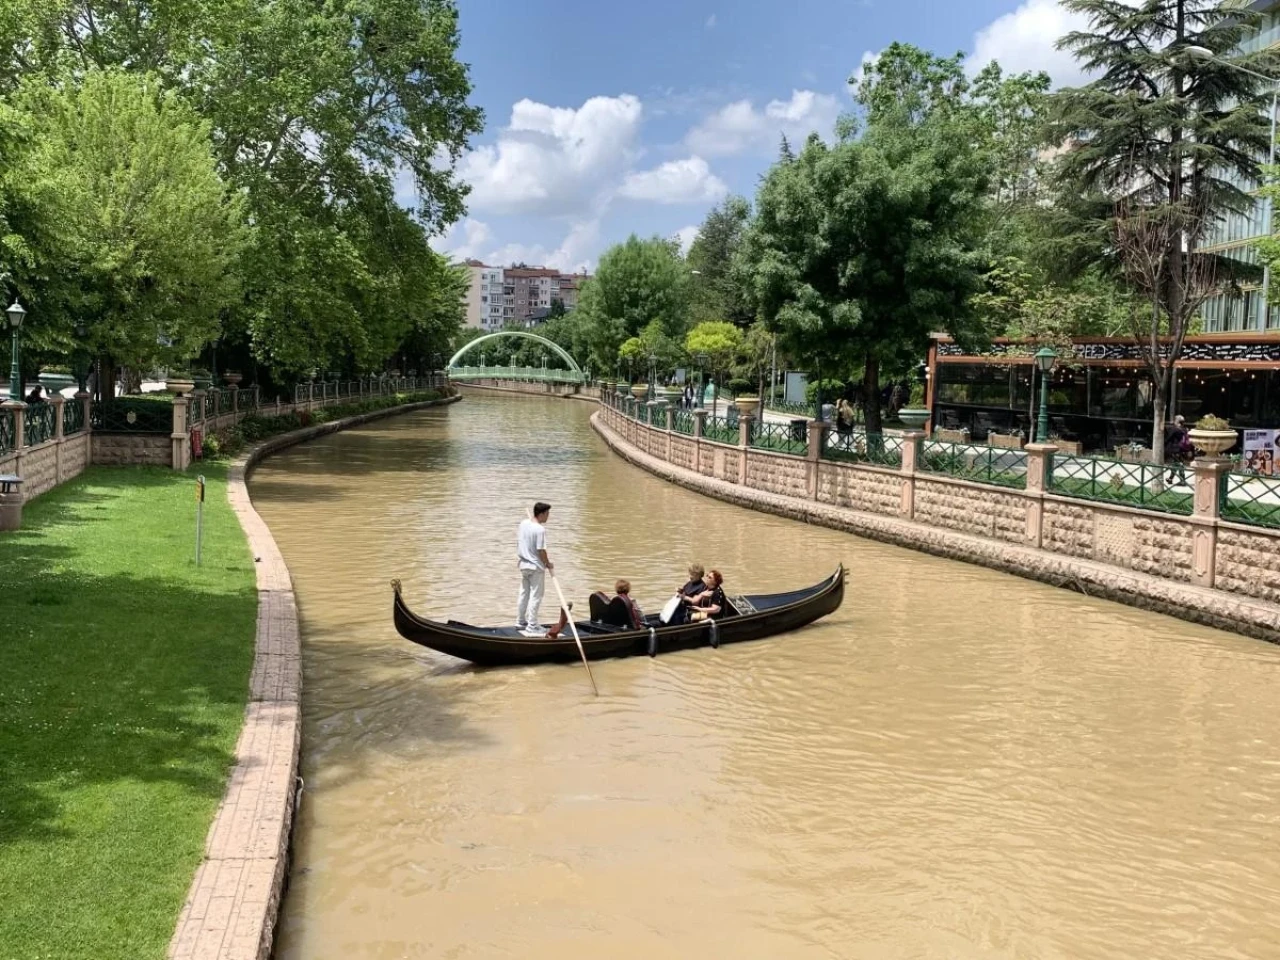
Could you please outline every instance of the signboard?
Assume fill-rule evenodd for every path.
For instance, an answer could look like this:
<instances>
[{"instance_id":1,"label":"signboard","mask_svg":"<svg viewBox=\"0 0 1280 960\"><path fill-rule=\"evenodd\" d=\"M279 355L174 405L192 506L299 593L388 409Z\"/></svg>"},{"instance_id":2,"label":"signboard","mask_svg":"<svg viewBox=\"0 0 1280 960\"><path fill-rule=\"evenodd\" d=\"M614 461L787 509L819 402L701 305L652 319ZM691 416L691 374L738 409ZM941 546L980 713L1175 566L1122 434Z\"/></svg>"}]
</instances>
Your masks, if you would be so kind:
<instances>
[{"instance_id":1,"label":"signboard","mask_svg":"<svg viewBox=\"0 0 1280 960\"><path fill-rule=\"evenodd\" d=\"M795 404L802 405L807 403L806 393L807 383L807 376L802 372L785 372L785 379L784 402L788 404Z\"/></svg>"},{"instance_id":2,"label":"signboard","mask_svg":"<svg viewBox=\"0 0 1280 960\"><path fill-rule=\"evenodd\" d=\"M677 368L675 371L675 383L682 386L686 383L687 375L685 368Z\"/></svg>"},{"instance_id":3,"label":"signboard","mask_svg":"<svg viewBox=\"0 0 1280 960\"><path fill-rule=\"evenodd\" d=\"M1277 449L1280 444L1280 430L1264 429L1244 430L1243 451L1241 466L1245 471L1267 476L1277 475L1276 459Z\"/></svg>"},{"instance_id":4,"label":"signboard","mask_svg":"<svg viewBox=\"0 0 1280 960\"><path fill-rule=\"evenodd\" d=\"M202 432L200 428L193 428L190 432L190 440L193 459L202 459L203 454L202 437Z\"/></svg>"},{"instance_id":5,"label":"signboard","mask_svg":"<svg viewBox=\"0 0 1280 960\"><path fill-rule=\"evenodd\" d=\"M1189 342L1184 344L1181 360L1208 362L1280 362L1280 339L1258 343L1218 342ZM1073 343L1072 352L1076 359L1088 361L1140 361L1144 359L1141 348L1135 343L1114 342ZM1034 352L1030 344L993 343L981 354L967 353L960 345L953 343L939 343L937 349L939 357L989 356L994 357L1011 356L1029 359ZM1170 345L1161 344L1161 357L1167 356Z\"/></svg>"}]
</instances>

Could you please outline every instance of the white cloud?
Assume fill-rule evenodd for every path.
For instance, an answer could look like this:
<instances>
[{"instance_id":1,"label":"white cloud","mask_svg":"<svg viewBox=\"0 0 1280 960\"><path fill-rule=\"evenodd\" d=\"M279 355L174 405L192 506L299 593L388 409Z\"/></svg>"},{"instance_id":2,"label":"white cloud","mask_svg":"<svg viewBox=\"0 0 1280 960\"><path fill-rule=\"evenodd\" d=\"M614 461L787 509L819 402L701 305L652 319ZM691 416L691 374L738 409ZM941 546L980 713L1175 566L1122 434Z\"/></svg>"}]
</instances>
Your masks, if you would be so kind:
<instances>
[{"instance_id":1,"label":"white cloud","mask_svg":"<svg viewBox=\"0 0 1280 960\"><path fill-rule=\"evenodd\" d=\"M1043 70L1049 74L1055 86L1068 86L1083 83L1086 79L1072 53L1054 48L1058 39L1069 32L1087 27L1087 17L1067 11L1055 0L1026 0L1017 9L1000 17L977 32L974 39L973 54L969 61L970 69L976 72L994 59L1008 73Z\"/></svg>"},{"instance_id":2,"label":"white cloud","mask_svg":"<svg viewBox=\"0 0 1280 960\"><path fill-rule=\"evenodd\" d=\"M618 97L592 97L577 109L550 106L525 99L514 104L509 125L500 133L496 144L483 146L465 156L458 167L461 178L472 185L469 207L478 212L564 215L587 212L599 203L601 193L610 190L627 171L637 155L636 143L643 106L637 97L626 94Z\"/></svg>"},{"instance_id":3,"label":"white cloud","mask_svg":"<svg viewBox=\"0 0 1280 960\"><path fill-rule=\"evenodd\" d=\"M699 227L696 225L689 225L679 229L674 235L679 244L682 255L687 255L692 244L699 232Z\"/></svg>"},{"instance_id":4,"label":"white cloud","mask_svg":"<svg viewBox=\"0 0 1280 960\"><path fill-rule=\"evenodd\" d=\"M458 260L482 257L487 247L492 242L492 232L489 226L483 222L469 217L452 225L446 233L433 244L436 249Z\"/></svg>"},{"instance_id":5,"label":"white cloud","mask_svg":"<svg viewBox=\"0 0 1280 960\"><path fill-rule=\"evenodd\" d=\"M555 249L542 244L509 243L493 249L482 258L485 262L496 265L520 262L551 267L565 271L574 272L592 268L600 242L600 221L593 217L571 223L567 234Z\"/></svg>"},{"instance_id":6,"label":"white cloud","mask_svg":"<svg viewBox=\"0 0 1280 960\"><path fill-rule=\"evenodd\" d=\"M772 100L760 110L749 100L740 100L722 107L689 132L685 140L695 153L707 156L736 154L751 151L767 152L776 148L783 133L792 141L803 141L813 130L825 135L831 133L839 113L837 97L808 90L794 90L789 100Z\"/></svg>"},{"instance_id":7,"label":"white cloud","mask_svg":"<svg viewBox=\"0 0 1280 960\"><path fill-rule=\"evenodd\" d=\"M724 196L729 190L724 182L712 173L706 161L697 155L685 159L667 162L647 171L630 173L619 188L618 195L623 198L669 204L714 201Z\"/></svg>"},{"instance_id":8,"label":"white cloud","mask_svg":"<svg viewBox=\"0 0 1280 960\"><path fill-rule=\"evenodd\" d=\"M705 20L705 29L710 30L714 29L717 24L717 17L715 13L713 13Z\"/></svg>"}]
</instances>

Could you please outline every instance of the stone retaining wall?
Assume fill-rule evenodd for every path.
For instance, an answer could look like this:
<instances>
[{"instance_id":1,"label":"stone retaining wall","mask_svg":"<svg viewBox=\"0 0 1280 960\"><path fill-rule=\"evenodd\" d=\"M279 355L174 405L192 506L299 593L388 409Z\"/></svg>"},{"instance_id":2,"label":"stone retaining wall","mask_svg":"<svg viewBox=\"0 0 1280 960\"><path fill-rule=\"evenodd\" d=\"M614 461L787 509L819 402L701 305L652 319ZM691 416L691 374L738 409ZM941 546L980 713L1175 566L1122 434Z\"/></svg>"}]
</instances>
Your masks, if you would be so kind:
<instances>
[{"instance_id":1,"label":"stone retaining wall","mask_svg":"<svg viewBox=\"0 0 1280 960\"><path fill-rule=\"evenodd\" d=\"M458 401L456 396L372 412L299 430L263 441L236 459L228 475L228 498L247 537L256 563L258 607L254 662L244 722L235 750L235 764L206 841L205 857L195 875L168 951L172 960L268 960L287 872L289 843L295 806L301 731L301 649L296 603L289 572L271 533L252 505L246 482L254 466L265 457L289 446L382 418Z\"/></svg>"},{"instance_id":2,"label":"stone retaining wall","mask_svg":"<svg viewBox=\"0 0 1280 960\"><path fill-rule=\"evenodd\" d=\"M809 458L702 440L673 435L667 455L666 431L641 424L606 403L592 418L592 425L621 456L670 481L740 505L1022 575L1280 643L1280 534L1202 516L1202 490L1197 493L1197 516L1183 517L1046 494L1042 479L1029 470L1027 490L1009 489L915 472L914 455L905 447L902 470L819 459L814 441ZM743 457L746 463L745 484L739 471Z\"/></svg>"},{"instance_id":3,"label":"stone retaining wall","mask_svg":"<svg viewBox=\"0 0 1280 960\"><path fill-rule=\"evenodd\" d=\"M92 461L95 465L171 466L171 440L167 434L118 434L95 432L94 437Z\"/></svg>"}]
</instances>

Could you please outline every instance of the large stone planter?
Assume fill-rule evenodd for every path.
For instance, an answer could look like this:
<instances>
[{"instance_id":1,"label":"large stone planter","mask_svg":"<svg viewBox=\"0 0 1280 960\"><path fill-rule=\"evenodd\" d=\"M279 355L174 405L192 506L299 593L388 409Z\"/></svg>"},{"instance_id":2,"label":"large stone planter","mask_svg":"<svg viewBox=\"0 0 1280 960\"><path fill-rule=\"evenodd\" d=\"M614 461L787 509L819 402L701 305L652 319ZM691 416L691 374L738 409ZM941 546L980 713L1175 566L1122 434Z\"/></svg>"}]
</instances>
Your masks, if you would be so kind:
<instances>
[{"instance_id":1,"label":"large stone planter","mask_svg":"<svg viewBox=\"0 0 1280 960\"><path fill-rule=\"evenodd\" d=\"M988 435L988 445L992 447L1005 449L1020 450L1023 448L1024 442L1021 436L1014 434L1007 435L993 432Z\"/></svg>"},{"instance_id":2,"label":"large stone planter","mask_svg":"<svg viewBox=\"0 0 1280 960\"><path fill-rule=\"evenodd\" d=\"M177 396L181 396L189 393L194 389L195 383L193 379L178 377L170 377L165 381L167 391Z\"/></svg>"},{"instance_id":3,"label":"large stone planter","mask_svg":"<svg viewBox=\"0 0 1280 960\"><path fill-rule=\"evenodd\" d=\"M60 394L62 390L76 385L76 379L68 374L48 373L41 372L38 377L38 381L48 394Z\"/></svg>"},{"instance_id":4,"label":"large stone planter","mask_svg":"<svg viewBox=\"0 0 1280 960\"><path fill-rule=\"evenodd\" d=\"M630 387L631 394L637 401L646 397L649 389L647 384L635 384Z\"/></svg>"},{"instance_id":5,"label":"large stone planter","mask_svg":"<svg viewBox=\"0 0 1280 960\"><path fill-rule=\"evenodd\" d=\"M237 386L243 381L243 375L236 372L229 372L224 373L223 378L228 385L233 386Z\"/></svg>"},{"instance_id":6,"label":"large stone planter","mask_svg":"<svg viewBox=\"0 0 1280 960\"><path fill-rule=\"evenodd\" d=\"M758 415L760 406L760 398L757 396L739 396L734 399L734 404L737 408L739 416L746 417L755 417Z\"/></svg>"},{"instance_id":7,"label":"large stone planter","mask_svg":"<svg viewBox=\"0 0 1280 960\"><path fill-rule=\"evenodd\" d=\"M929 419L930 415L930 411L926 408L918 408L904 407L899 409L898 414L898 419L906 426L914 430L921 429Z\"/></svg>"},{"instance_id":8,"label":"large stone planter","mask_svg":"<svg viewBox=\"0 0 1280 960\"><path fill-rule=\"evenodd\" d=\"M1189 438L1196 449L1207 457L1218 457L1236 444L1238 437L1235 429L1219 430L1205 430L1193 427L1189 432Z\"/></svg>"}]
</instances>

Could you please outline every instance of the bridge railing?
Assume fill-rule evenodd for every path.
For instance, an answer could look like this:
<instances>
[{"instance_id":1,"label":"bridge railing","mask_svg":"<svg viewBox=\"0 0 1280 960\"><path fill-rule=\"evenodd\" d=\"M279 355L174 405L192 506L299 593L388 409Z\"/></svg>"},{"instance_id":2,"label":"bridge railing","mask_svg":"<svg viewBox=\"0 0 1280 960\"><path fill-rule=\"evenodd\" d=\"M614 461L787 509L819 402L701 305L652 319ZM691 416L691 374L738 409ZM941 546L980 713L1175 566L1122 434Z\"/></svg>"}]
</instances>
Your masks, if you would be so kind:
<instances>
[{"instance_id":1,"label":"bridge railing","mask_svg":"<svg viewBox=\"0 0 1280 960\"><path fill-rule=\"evenodd\" d=\"M512 366L455 366L448 369L449 377L454 380L494 379L564 383L585 383L585 376L579 372L560 368L551 368Z\"/></svg>"}]
</instances>

